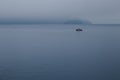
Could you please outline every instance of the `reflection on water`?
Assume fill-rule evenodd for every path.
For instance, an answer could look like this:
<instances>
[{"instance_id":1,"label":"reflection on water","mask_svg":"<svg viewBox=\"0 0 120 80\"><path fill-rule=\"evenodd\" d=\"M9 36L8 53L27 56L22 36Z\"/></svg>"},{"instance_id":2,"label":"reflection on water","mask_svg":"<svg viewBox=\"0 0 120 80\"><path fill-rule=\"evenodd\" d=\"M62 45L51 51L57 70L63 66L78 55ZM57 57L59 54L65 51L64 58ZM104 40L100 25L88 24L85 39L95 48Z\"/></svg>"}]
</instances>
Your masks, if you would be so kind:
<instances>
[{"instance_id":1,"label":"reflection on water","mask_svg":"<svg viewBox=\"0 0 120 80\"><path fill-rule=\"evenodd\" d=\"M75 31L76 27L73 25L0 25L0 80L119 80L120 78L120 36L119 38L120 31L120 27L116 27L94 26L80 26L83 30L83 32L77 32Z\"/></svg>"}]
</instances>

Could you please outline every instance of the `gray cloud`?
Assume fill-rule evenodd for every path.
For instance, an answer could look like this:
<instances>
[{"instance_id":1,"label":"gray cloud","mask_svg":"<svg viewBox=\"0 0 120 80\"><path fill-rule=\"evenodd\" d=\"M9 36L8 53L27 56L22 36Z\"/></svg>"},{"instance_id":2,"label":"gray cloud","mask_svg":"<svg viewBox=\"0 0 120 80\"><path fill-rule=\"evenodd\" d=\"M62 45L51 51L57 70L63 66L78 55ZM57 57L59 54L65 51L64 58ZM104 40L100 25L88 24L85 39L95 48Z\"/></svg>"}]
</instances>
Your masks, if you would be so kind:
<instances>
[{"instance_id":1,"label":"gray cloud","mask_svg":"<svg viewBox=\"0 0 120 80\"><path fill-rule=\"evenodd\" d=\"M120 9L119 11L120 4L120 0L0 0L0 17L1 21L3 19L30 19L34 20L45 19L84 19L92 21L94 23L120 23Z\"/></svg>"}]
</instances>

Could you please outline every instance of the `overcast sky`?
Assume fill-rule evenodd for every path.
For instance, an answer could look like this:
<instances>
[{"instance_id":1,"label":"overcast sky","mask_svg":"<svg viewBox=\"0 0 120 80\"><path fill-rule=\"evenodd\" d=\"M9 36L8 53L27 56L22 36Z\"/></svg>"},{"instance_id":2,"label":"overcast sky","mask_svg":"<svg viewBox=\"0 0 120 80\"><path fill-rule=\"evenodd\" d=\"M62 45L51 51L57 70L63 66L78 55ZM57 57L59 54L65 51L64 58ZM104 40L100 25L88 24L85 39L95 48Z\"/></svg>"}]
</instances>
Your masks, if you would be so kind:
<instances>
[{"instance_id":1,"label":"overcast sky","mask_svg":"<svg viewBox=\"0 0 120 80\"><path fill-rule=\"evenodd\" d=\"M0 20L15 19L28 19L32 20L47 19L82 19L89 20L93 23L115 23L119 24L120 22L120 0L0 0Z\"/></svg>"}]
</instances>

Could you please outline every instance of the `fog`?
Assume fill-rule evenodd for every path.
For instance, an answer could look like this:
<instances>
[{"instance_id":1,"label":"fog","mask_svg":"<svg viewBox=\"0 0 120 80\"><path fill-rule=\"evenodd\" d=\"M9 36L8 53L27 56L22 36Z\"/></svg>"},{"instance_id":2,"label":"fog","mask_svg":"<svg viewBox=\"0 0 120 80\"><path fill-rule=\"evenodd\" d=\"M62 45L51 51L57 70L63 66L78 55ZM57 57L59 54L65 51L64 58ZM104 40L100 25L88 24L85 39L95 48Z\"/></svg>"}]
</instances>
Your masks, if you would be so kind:
<instances>
[{"instance_id":1,"label":"fog","mask_svg":"<svg viewBox=\"0 0 120 80\"><path fill-rule=\"evenodd\" d=\"M28 20L34 21L35 20L60 20L77 19L82 19L91 21L92 23L105 24L119 24L120 22L120 11L119 9L120 5L120 0L0 0L0 21L23 20L27 21Z\"/></svg>"}]
</instances>

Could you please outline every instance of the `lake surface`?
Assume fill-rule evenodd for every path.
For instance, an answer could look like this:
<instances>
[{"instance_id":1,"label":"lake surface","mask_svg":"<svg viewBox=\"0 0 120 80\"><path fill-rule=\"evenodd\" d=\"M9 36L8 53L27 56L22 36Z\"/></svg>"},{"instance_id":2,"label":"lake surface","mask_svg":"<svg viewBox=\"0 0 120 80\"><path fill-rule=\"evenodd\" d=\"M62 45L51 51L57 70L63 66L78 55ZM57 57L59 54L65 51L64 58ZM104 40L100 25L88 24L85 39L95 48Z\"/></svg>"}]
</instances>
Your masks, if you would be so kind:
<instances>
[{"instance_id":1,"label":"lake surface","mask_svg":"<svg viewBox=\"0 0 120 80\"><path fill-rule=\"evenodd\" d=\"M89 26L63 25L0 25L0 80L120 80L120 26L103 26L105 25L95 26ZM79 27L83 29L83 31L81 32L76 32L75 29Z\"/></svg>"}]
</instances>

